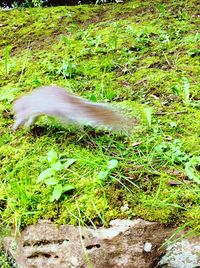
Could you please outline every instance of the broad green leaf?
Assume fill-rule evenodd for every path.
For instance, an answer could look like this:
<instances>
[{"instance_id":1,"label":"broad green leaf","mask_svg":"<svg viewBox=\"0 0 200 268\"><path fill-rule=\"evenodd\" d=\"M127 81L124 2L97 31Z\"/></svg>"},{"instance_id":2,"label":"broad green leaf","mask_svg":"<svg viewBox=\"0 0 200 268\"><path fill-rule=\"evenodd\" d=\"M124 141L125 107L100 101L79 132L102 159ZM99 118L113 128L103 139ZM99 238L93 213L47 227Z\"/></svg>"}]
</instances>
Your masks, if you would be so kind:
<instances>
[{"instance_id":1,"label":"broad green leaf","mask_svg":"<svg viewBox=\"0 0 200 268\"><path fill-rule=\"evenodd\" d=\"M192 167L188 166L184 168L186 169L185 170L187 177L188 175L188 178L199 184L200 184L200 177L196 174L195 173L194 169Z\"/></svg>"},{"instance_id":2,"label":"broad green leaf","mask_svg":"<svg viewBox=\"0 0 200 268\"><path fill-rule=\"evenodd\" d=\"M54 162L55 164L58 159L58 156L55 150L51 149L53 150L50 150L47 154L47 158L48 162L53 164Z\"/></svg>"},{"instance_id":3,"label":"broad green leaf","mask_svg":"<svg viewBox=\"0 0 200 268\"><path fill-rule=\"evenodd\" d=\"M149 127L151 127L152 116L153 110L152 108L144 108L144 113L146 117Z\"/></svg>"},{"instance_id":4,"label":"broad green leaf","mask_svg":"<svg viewBox=\"0 0 200 268\"><path fill-rule=\"evenodd\" d=\"M61 184L59 184L55 186L53 192L53 193L50 200L52 201L57 200L61 197L63 190L63 188Z\"/></svg>"},{"instance_id":5,"label":"broad green leaf","mask_svg":"<svg viewBox=\"0 0 200 268\"><path fill-rule=\"evenodd\" d=\"M104 171L99 172L98 177L100 180L101 180L105 179L108 175L108 170Z\"/></svg>"},{"instance_id":6,"label":"broad green leaf","mask_svg":"<svg viewBox=\"0 0 200 268\"><path fill-rule=\"evenodd\" d=\"M70 166L75 162L76 162L76 159L68 159L64 165L65 168L68 168Z\"/></svg>"},{"instance_id":7,"label":"broad green leaf","mask_svg":"<svg viewBox=\"0 0 200 268\"><path fill-rule=\"evenodd\" d=\"M58 160L56 163L51 166L51 168L58 171L62 170L63 165L62 165L60 161Z\"/></svg>"},{"instance_id":8,"label":"broad green leaf","mask_svg":"<svg viewBox=\"0 0 200 268\"><path fill-rule=\"evenodd\" d=\"M200 164L200 156L194 156L190 159L189 163L195 167L195 166L199 166Z\"/></svg>"},{"instance_id":9,"label":"broad green leaf","mask_svg":"<svg viewBox=\"0 0 200 268\"><path fill-rule=\"evenodd\" d=\"M51 168L49 168L41 172L37 179L37 183L39 183L52 176L53 174L54 176L55 171Z\"/></svg>"},{"instance_id":10,"label":"broad green leaf","mask_svg":"<svg viewBox=\"0 0 200 268\"><path fill-rule=\"evenodd\" d=\"M108 167L109 171L110 169L114 169L118 164L118 160L114 159L113 159L109 161L108 162Z\"/></svg>"},{"instance_id":11,"label":"broad green leaf","mask_svg":"<svg viewBox=\"0 0 200 268\"><path fill-rule=\"evenodd\" d=\"M195 156L191 158L190 161L185 164L185 170L186 174L188 177L188 178L192 180L198 184L200 184L200 177L195 167L200 165L200 156L195 157Z\"/></svg>"},{"instance_id":12,"label":"broad green leaf","mask_svg":"<svg viewBox=\"0 0 200 268\"><path fill-rule=\"evenodd\" d=\"M50 178L46 180L45 179L45 184L49 186L52 185L54 185L58 184L59 180L53 177L51 178Z\"/></svg>"},{"instance_id":13,"label":"broad green leaf","mask_svg":"<svg viewBox=\"0 0 200 268\"><path fill-rule=\"evenodd\" d=\"M72 185L68 184L68 185L63 186L62 191L63 193L69 191L73 190L74 189L76 188Z\"/></svg>"}]
</instances>

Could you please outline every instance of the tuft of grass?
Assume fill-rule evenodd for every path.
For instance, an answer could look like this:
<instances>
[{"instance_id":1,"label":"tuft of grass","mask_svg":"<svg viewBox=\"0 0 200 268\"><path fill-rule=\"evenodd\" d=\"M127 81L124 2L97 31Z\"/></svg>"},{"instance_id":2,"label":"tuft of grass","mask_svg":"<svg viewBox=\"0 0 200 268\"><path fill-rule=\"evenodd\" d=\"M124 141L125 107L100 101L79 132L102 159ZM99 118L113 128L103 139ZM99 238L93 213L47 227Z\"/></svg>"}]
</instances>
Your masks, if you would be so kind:
<instances>
[{"instance_id":1,"label":"tuft of grass","mask_svg":"<svg viewBox=\"0 0 200 268\"><path fill-rule=\"evenodd\" d=\"M10 46L6 46L5 51L5 70L6 76L8 76L10 69L10 62L9 64L10 59L10 55L11 47Z\"/></svg>"},{"instance_id":2,"label":"tuft of grass","mask_svg":"<svg viewBox=\"0 0 200 268\"><path fill-rule=\"evenodd\" d=\"M12 258L6 254L2 253L1 251L0 253L0 267L3 268L18 268L17 264L16 264Z\"/></svg>"}]
</instances>

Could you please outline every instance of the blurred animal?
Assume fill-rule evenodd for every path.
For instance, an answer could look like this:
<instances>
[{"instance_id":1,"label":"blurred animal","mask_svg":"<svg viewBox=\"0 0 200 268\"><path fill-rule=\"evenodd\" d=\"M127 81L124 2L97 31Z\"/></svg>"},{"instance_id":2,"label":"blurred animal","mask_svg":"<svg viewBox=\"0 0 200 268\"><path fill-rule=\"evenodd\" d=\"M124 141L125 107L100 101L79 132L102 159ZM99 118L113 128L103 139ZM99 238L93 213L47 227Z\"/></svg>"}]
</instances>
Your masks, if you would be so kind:
<instances>
[{"instance_id":1,"label":"blurred animal","mask_svg":"<svg viewBox=\"0 0 200 268\"><path fill-rule=\"evenodd\" d=\"M13 107L15 122L12 128L13 130L17 130L21 124L27 127L31 126L37 119L40 115L46 115L55 117L59 119L64 123L70 123L70 122L95 126L106 126L110 128L122 129L125 125L126 119L120 115L104 104L95 103L74 95L68 92L63 88L56 86L45 86L34 90L26 95L21 97L15 101Z\"/></svg>"}]
</instances>

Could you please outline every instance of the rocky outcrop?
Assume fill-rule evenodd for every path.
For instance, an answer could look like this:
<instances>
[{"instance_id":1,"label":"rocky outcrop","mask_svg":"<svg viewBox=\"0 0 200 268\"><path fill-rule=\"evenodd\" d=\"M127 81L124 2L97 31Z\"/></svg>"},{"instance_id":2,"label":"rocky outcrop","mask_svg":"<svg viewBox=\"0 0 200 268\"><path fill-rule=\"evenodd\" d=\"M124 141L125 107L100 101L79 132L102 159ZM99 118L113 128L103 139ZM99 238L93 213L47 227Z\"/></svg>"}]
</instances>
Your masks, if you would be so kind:
<instances>
[{"instance_id":1,"label":"rocky outcrop","mask_svg":"<svg viewBox=\"0 0 200 268\"><path fill-rule=\"evenodd\" d=\"M134 221L124 220L115 220L110 223L111 227L106 229L104 228L94 229L90 228L76 227L69 225L63 225L58 227L51 223L46 221L41 221L37 224L28 227L21 233L21 237L16 240L11 237L4 240L4 248L11 253L22 268L84 268L88 267L99 268L146 268L154 267L165 250L160 247L166 238L172 231L172 229L164 228L157 223L144 221L139 219Z\"/></svg>"},{"instance_id":2,"label":"rocky outcrop","mask_svg":"<svg viewBox=\"0 0 200 268\"><path fill-rule=\"evenodd\" d=\"M179 241L172 245L168 245L166 254L161 258L165 251L163 244L166 238L169 238L176 229L166 228L159 224L138 219L133 221L127 220L115 220L110 222L110 228L101 228L97 229L78 227L67 225L57 226L48 221L40 221L38 224L27 227L21 234L17 240L12 237L7 237L4 241L4 248L9 254L13 256L20 268L153 268L157 267L172 268L193 268L200 267L200 236L188 240L184 239Z\"/></svg>"}]
</instances>

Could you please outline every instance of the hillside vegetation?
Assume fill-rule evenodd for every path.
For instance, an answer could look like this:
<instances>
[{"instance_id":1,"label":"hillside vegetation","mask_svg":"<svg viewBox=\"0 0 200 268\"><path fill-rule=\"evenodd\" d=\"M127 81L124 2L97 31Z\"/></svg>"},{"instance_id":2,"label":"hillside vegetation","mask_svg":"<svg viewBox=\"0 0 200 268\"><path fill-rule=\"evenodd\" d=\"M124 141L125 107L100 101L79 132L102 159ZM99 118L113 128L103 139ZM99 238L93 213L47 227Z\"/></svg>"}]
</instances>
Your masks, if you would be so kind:
<instances>
[{"instance_id":1,"label":"hillside vegetation","mask_svg":"<svg viewBox=\"0 0 200 268\"><path fill-rule=\"evenodd\" d=\"M200 91L200 63L200 43L198 1L136 1L119 4L95 5L69 7L35 8L13 10L0 12L0 180L0 223L3 234L12 226L17 231L29 224L35 223L40 219L49 219L59 224L77 224L99 226L108 226L110 220L117 218L127 219L141 218L183 228L190 227L196 231L200 229L200 175L199 171L200 159L200 113L199 109ZM44 117L29 129L21 129L13 133L11 129L13 122L12 104L15 98L39 86L56 84L64 87L74 93L93 101L108 102L127 115L137 119L138 123L127 133L114 132L103 129L94 129L89 127L63 126L55 120Z\"/></svg>"}]
</instances>

